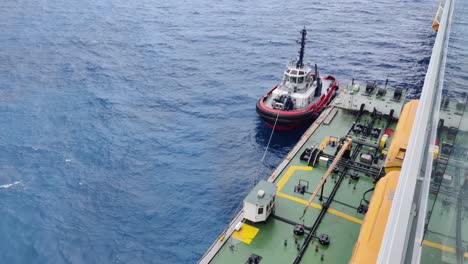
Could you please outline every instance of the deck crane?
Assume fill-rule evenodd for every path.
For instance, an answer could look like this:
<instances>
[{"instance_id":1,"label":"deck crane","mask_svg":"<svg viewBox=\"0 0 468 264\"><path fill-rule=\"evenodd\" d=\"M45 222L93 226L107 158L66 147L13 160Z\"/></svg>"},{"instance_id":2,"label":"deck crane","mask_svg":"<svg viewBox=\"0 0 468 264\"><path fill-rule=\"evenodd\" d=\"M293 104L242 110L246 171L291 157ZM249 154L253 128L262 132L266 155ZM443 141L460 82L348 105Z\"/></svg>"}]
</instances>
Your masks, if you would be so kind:
<instances>
[{"instance_id":1,"label":"deck crane","mask_svg":"<svg viewBox=\"0 0 468 264\"><path fill-rule=\"evenodd\" d=\"M340 150L339 151L335 157L332 163L326 172L322 177L321 180L314 191L305 208L304 209L303 214L300 219L303 219L308 209L317 195L321 188L322 188L328 177L330 175L340 159L341 159L346 150L350 150L352 146L352 139L350 138L346 138L343 143Z\"/></svg>"}]
</instances>

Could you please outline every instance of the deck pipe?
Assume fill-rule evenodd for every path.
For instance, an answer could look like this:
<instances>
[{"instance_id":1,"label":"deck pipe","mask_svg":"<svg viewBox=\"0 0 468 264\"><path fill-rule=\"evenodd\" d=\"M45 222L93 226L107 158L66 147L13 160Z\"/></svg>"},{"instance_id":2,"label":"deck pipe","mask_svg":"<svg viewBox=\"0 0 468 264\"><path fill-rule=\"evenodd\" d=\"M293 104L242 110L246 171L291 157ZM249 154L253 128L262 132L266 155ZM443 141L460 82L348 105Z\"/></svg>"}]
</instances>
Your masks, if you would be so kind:
<instances>
[{"instance_id":1,"label":"deck pipe","mask_svg":"<svg viewBox=\"0 0 468 264\"><path fill-rule=\"evenodd\" d=\"M330 195L324 204L322 204L322 208L309 233L306 238L300 251L293 264L299 264L308 246L314 237L317 230L330 205L340 186L346 175L347 169L349 168L345 167L341 174ZM351 161L355 159L361 148L361 145L358 145L351 158Z\"/></svg>"}]
</instances>

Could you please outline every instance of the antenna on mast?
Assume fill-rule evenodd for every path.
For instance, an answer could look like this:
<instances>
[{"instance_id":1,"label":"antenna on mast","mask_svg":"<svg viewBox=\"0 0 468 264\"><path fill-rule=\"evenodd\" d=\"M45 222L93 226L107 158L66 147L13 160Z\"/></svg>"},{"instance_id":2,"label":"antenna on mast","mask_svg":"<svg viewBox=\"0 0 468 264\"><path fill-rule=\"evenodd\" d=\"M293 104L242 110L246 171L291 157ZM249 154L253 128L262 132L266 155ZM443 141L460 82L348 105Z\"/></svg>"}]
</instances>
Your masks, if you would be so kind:
<instances>
[{"instance_id":1,"label":"antenna on mast","mask_svg":"<svg viewBox=\"0 0 468 264\"><path fill-rule=\"evenodd\" d=\"M303 61L305 49L305 44L307 32L305 26L301 32L301 40L300 44L301 46L299 52L299 60L297 61L296 66L297 68L301 68L304 66Z\"/></svg>"}]
</instances>

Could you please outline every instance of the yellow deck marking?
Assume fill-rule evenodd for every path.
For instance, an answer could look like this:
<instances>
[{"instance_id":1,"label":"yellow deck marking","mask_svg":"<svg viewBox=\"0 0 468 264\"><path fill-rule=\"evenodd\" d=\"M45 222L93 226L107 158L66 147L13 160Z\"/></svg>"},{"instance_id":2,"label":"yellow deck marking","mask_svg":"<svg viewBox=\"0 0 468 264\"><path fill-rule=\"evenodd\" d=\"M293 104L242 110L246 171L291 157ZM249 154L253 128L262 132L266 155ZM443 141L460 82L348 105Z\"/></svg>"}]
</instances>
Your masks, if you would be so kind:
<instances>
[{"instance_id":1,"label":"yellow deck marking","mask_svg":"<svg viewBox=\"0 0 468 264\"><path fill-rule=\"evenodd\" d=\"M321 149L325 149L325 148L330 140L330 136L328 136L321 142L320 147Z\"/></svg>"},{"instance_id":2,"label":"yellow deck marking","mask_svg":"<svg viewBox=\"0 0 468 264\"><path fill-rule=\"evenodd\" d=\"M426 240L423 240L423 244L430 247L435 248L440 250L449 252L454 253L456 253L456 249L451 247L450 247L440 244ZM468 252L465 252L464 255L465 258L468 258Z\"/></svg>"},{"instance_id":3,"label":"yellow deck marking","mask_svg":"<svg viewBox=\"0 0 468 264\"><path fill-rule=\"evenodd\" d=\"M335 215L343 218L348 220L362 225L363 224L363 220L360 219L349 215L335 209L331 208L329 208L328 211L329 212Z\"/></svg>"},{"instance_id":4,"label":"yellow deck marking","mask_svg":"<svg viewBox=\"0 0 468 264\"><path fill-rule=\"evenodd\" d=\"M306 205L308 204L308 201L301 199L291 195L286 194L281 192L281 190L295 171L298 170L303 170L308 171L312 170L312 167L306 166L298 166L294 165L296 166L291 166L286 172L277 185L278 189L277 192L277 196L278 196ZM361 224L364 222L360 219L349 215L337 210L330 208L328 210L330 213L348 220L356 223ZM317 209L321 209L323 207L317 203L313 203L309 206L313 207ZM329 138L329 136L328 138L323 141L330 139Z\"/></svg>"},{"instance_id":5,"label":"yellow deck marking","mask_svg":"<svg viewBox=\"0 0 468 264\"><path fill-rule=\"evenodd\" d=\"M426 240L423 240L423 244L430 247L439 249L440 250L454 253L456 252L455 248L450 247L440 244Z\"/></svg>"},{"instance_id":6,"label":"yellow deck marking","mask_svg":"<svg viewBox=\"0 0 468 264\"><path fill-rule=\"evenodd\" d=\"M435 248L440 250L449 252L454 253L456 253L456 249L451 247L450 247L440 244L426 240L423 240L423 244L429 247ZM465 258L468 258L468 252L465 252L464 255Z\"/></svg>"},{"instance_id":7,"label":"yellow deck marking","mask_svg":"<svg viewBox=\"0 0 468 264\"><path fill-rule=\"evenodd\" d=\"M247 244L250 244L259 231L259 229L257 228L244 223L239 231L235 231L232 233L232 237Z\"/></svg>"},{"instance_id":8,"label":"yellow deck marking","mask_svg":"<svg viewBox=\"0 0 468 264\"><path fill-rule=\"evenodd\" d=\"M327 136L327 138L326 136L322 142L321 141L320 148L324 150L330 141L333 141L338 142L339 140L339 138L331 136Z\"/></svg>"},{"instance_id":9,"label":"yellow deck marking","mask_svg":"<svg viewBox=\"0 0 468 264\"><path fill-rule=\"evenodd\" d=\"M286 183L292 174L297 170L303 170L308 171L312 170L312 167L306 166L291 166L284 175L278 183L277 185L278 189L278 192L280 192L283 187Z\"/></svg>"},{"instance_id":10,"label":"yellow deck marking","mask_svg":"<svg viewBox=\"0 0 468 264\"><path fill-rule=\"evenodd\" d=\"M279 196L296 202L301 203L305 205L308 204L308 201L295 197L294 196L279 192L277 192L277 196ZM321 209L322 208L321 205L314 203L312 203L311 206L317 209Z\"/></svg>"},{"instance_id":11,"label":"yellow deck marking","mask_svg":"<svg viewBox=\"0 0 468 264\"><path fill-rule=\"evenodd\" d=\"M364 222L360 219L349 215L335 209L329 207L328 212L337 216L348 220L356 223L361 224ZM308 201L295 197L294 196L279 192L277 192L277 196L278 196L297 202L306 205L308 204ZM316 208L316 209L320 209L323 207L317 203L313 203L309 206Z\"/></svg>"}]
</instances>

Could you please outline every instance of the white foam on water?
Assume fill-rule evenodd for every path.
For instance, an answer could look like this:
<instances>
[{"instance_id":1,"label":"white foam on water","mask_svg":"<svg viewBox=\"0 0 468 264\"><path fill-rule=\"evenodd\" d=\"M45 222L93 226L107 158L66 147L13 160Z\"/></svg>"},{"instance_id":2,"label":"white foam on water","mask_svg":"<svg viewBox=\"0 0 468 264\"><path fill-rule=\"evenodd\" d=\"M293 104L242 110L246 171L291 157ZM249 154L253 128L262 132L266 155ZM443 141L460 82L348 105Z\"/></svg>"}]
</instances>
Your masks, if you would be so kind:
<instances>
[{"instance_id":1,"label":"white foam on water","mask_svg":"<svg viewBox=\"0 0 468 264\"><path fill-rule=\"evenodd\" d=\"M20 183L20 181L15 181L15 182L8 184L0 185L0 188L6 188L4 189L10 188L10 187Z\"/></svg>"}]
</instances>

